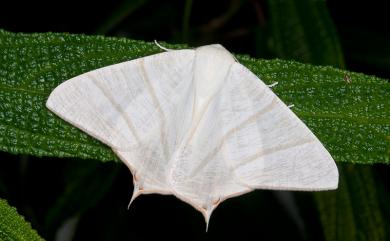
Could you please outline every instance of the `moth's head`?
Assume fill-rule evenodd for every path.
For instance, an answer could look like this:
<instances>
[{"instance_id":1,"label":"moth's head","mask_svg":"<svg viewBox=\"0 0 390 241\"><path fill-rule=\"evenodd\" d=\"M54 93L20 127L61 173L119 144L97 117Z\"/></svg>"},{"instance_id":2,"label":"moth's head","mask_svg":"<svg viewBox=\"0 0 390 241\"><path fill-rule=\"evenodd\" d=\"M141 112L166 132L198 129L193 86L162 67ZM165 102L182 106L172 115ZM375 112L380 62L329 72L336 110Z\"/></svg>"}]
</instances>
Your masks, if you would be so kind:
<instances>
[{"instance_id":1,"label":"moth's head","mask_svg":"<svg viewBox=\"0 0 390 241\"><path fill-rule=\"evenodd\" d=\"M200 48L208 47L209 48L214 48L227 51L221 44L209 44L211 45L207 45L199 47Z\"/></svg>"},{"instance_id":2,"label":"moth's head","mask_svg":"<svg viewBox=\"0 0 390 241\"><path fill-rule=\"evenodd\" d=\"M217 55L223 57L226 59L233 60L232 62L236 61L236 60L232 54L224 47L220 44L210 44L212 45L207 45L196 48L196 50L198 53L200 52L215 55Z\"/></svg>"}]
</instances>

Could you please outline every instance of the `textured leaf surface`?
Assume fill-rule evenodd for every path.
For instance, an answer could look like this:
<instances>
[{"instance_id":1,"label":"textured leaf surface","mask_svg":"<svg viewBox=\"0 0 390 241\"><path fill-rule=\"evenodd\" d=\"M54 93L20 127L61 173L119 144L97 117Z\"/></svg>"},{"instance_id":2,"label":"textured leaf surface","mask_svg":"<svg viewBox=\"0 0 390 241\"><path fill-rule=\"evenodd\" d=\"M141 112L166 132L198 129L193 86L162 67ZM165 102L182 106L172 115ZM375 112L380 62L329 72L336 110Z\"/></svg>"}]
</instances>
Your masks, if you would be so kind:
<instances>
[{"instance_id":1,"label":"textured leaf surface","mask_svg":"<svg viewBox=\"0 0 390 241\"><path fill-rule=\"evenodd\" d=\"M17 213L16 209L12 207L4 200L0 198L0 240L5 241L23 241L27 240L32 241L39 240L43 240L37 233L36 231L32 229L30 224L24 220L24 218Z\"/></svg>"},{"instance_id":2,"label":"textured leaf surface","mask_svg":"<svg viewBox=\"0 0 390 241\"><path fill-rule=\"evenodd\" d=\"M16 34L0 30L0 150L15 153L21 153L42 156L75 157L90 158L104 161L116 159L109 148L61 120L47 110L44 104L51 91L62 82L79 74L104 66L156 53L162 51L152 43L118 38L53 33L33 34ZM249 68L267 83L280 82L273 90L288 104L295 104L293 111L308 125L324 144L337 161L365 163L389 163L390 144L390 86L388 81L371 76L344 71L329 67L314 66L290 61L276 60L257 60L245 56L237 55L238 60ZM347 75L351 83L345 81Z\"/></svg>"}]
</instances>

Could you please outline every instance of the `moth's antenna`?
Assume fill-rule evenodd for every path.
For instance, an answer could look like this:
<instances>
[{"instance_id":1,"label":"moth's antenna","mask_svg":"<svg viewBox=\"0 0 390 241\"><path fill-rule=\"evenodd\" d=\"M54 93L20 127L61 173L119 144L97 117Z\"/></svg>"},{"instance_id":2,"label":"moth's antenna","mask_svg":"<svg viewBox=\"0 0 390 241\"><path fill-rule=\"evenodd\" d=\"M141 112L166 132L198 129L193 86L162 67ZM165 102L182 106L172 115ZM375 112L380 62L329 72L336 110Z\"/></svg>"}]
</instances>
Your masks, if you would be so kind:
<instances>
[{"instance_id":1,"label":"moth's antenna","mask_svg":"<svg viewBox=\"0 0 390 241\"><path fill-rule=\"evenodd\" d=\"M154 43L161 49L168 52L171 51L175 50L173 49L171 49L164 47L157 42L157 40L154 40Z\"/></svg>"}]
</instances>

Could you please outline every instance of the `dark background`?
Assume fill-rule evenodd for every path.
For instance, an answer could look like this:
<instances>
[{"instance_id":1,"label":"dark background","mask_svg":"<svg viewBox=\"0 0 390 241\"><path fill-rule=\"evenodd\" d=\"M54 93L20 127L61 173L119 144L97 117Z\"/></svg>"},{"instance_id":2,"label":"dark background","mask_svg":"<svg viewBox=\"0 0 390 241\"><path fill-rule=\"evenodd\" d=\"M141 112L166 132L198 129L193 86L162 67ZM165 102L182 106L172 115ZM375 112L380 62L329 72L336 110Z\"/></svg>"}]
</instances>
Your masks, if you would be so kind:
<instances>
[{"instance_id":1,"label":"dark background","mask_svg":"<svg viewBox=\"0 0 390 241\"><path fill-rule=\"evenodd\" d=\"M150 238L161 239L207 240L222 239L247 239L254 237L259 240L305 240L312 239L321 240L323 235L314 204L309 193L295 193L293 201L289 192L257 191L226 201L216 210L211 219L209 233L204 233L205 226L201 214L188 205L171 196L147 195L136 200L128 212L126 208L132 192L132 178L125 166L119 163L100 163L90 160L83 160L29 157L0 153L0 197L6 199L26 217L44 238L52 240L62 221L69 214L76 225L75 240L146 240ZM131 13L123 14L123 18L111 28L105 29L109 21L124 9L124 1L82 1L69 0L48 2L38 1L18 1L0 2L0 28L14 32L63 32L117 36L150 41L155 39L172 43L186 43L193 46L219 42L232 52L246 54L260 58L273 58L277 57L265 47L259 47L258 42L267 43L268 22L267 1L193 1L188 34L183 34L183 16L185 5L184 1L147 1ZM345 56L347 69L386 78L390 78L390 38L388 9L384 1L347 1L333 0L327 2L328 9L336 26ZM73 198L61 204L60 195L69 191ZM297 214L296 206L303 206L307 210ZM383 173L384 166L378 164ZM235 12L229 16L229 11Z\"/></svg>"}]
</instances>

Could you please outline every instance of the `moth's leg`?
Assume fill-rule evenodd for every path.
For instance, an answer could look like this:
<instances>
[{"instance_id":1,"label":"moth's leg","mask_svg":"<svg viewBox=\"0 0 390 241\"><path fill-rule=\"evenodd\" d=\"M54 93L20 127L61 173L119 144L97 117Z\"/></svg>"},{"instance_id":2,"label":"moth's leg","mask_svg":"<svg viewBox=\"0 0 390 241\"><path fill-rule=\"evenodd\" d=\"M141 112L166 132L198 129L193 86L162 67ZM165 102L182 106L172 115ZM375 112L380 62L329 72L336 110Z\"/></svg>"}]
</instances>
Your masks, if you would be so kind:
<instances>
[{"instance_id":1,"label":"moth's leg","mask_svg":"<svg viewBox=\"0 0 390 241\"><path fill-rule=\"evenodd\" d=\"M271 88L277 85L278 83L279 82L275 82L269 85L266 85L270 88Z\"/></svg>"},{"instance_id":2,"label":"moth's leg","mask_svg":"<svg viewBox=\"0 0 390 241\"><path fill-rule=\"evenodd\" d=\"M270 88L271 88L277 85L278 83L279 82L275 82L269 85L266 85ZM294 104L289 104L291 105L286 106L291 109L293 106L294 108Z\"/></svg>"}]
</instances>

